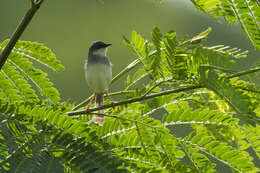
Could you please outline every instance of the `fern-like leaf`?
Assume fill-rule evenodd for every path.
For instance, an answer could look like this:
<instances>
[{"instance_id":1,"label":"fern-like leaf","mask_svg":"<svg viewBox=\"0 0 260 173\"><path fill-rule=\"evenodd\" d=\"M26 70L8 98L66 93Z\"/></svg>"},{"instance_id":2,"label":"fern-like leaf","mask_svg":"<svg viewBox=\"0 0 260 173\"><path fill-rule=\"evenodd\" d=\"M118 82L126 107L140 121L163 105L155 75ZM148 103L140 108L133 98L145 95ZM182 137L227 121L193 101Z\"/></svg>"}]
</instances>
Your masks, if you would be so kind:
<instances>
[{"instance_id":1,"label":"fern-like leaf","mask_svg":"<svg viewBox=\"0 0 260 173\"><path fill-rule=\"evenodd\" d=\"M58 133L54 138L52 142L54 144L59 148L61 148L64 150L61 156L60 156L65 162L70 164L68 165L76 170L80 170L83 172L89 173L94 172L115 173L128 172L127 170L122 168L122 164L119 158L114 156L113 157L113 153L105 152L101 152L97 150L99 149L92 144L86 144L84 138L80 138L74 139L72 135L70 134Z\"/></svg>"},{"instance_id":2,"label":"fern-like leaf","mask_svg":"<svg viewBox=\"0 0 260 173\"><path fill-rule=\"evenodd\" d=\"M196 7L203 12L210 16L215 17L213 18L220 17L224 17L227 21L231 23L235 23L239 22L240 23L243 30L250 40L254 46L260 49L260 12L259 14L260 10L259 2L258 2L254 0L229 0L231 1L223 0L191 0Z\"/></svg>"},{"instance_id":3,"label":"fern-like leaf","mask_svg":"<svg viewBox=\"0 0 260 173\"><path fill-rule=\"evenodd\" d=\"M61 71L65 69L64 68L57 59L54 53L48 48L42 44L41 43L26 41L18 41L15 46L13 52L15 52L19 54L21 54L29 59L33 60L50 68L53 70L57 71ZM6 41L4 41L2 46L4 46Z\"/></svg>"},{"instance_id":4,"label":"fern-like leaf","mask_svg":"<svg viewBox=\"0 0 260 173\"><path fill-rule=\"evenodd\" d=\"M190 125L194 124L215 125L227 125L229 126L238 124L238 120L227 114L220 112L216 110L202 109L197 109L194 111L187 106L179 106L175 104L168 104L165 108L170 113L163 117L162 121L166 126L173 125L179 125L190 124Z\"/></svg>"},{"instance_id":5,"label":"fern-like leaf","mask_svg":"<svg viewBox=\"0 0 260 173\"><path fill-rule=\"evenodd\" d=\"M18 41L16 45L13 50L9 56L8 60L2 70L1 79L6 80L2 86L7 85L9 89L2 90L0 94L13 100L9 101L20 101L21 99L26 100L32 100L38 99L37 95L35 94L30 85L32 82L38 90L41 95L55 102L60 101L59 92L53 86L53 85L48 79L46 73L39 69L35 68L30 60L36 61L56 71L64 70L64 68L59 62L51 50L41 44L34 42L22 41ZM0 50L4 48L8 42L6 39L0 46ZM30 81L31 83L26 82Z\"/></svg>"},{"instance_id":6,"label":"fern-like leaf","mask_svg":"<svg viewBox=\"0 0 260 173\"><path fill-rule=\"evenodd\" d=\"M225 143L215 140L214 137L207 135L209 134L202 133L196 134L195 136L193 132L189 137L186 142L188 142L185 144L190 144L195 148L207 154L225 164L226 164L237 171L246 172L257 172L252 161L253 159L246 153L238 150Z\"/></svg>"},{"instance_id":7,"label":"fern-like leaf","mask_svg":"<svg viewBox=\"0 0 260 173\"><path fill-rule=\"evenodd\" d=\"M148 47L147 42L142 36L135 31L133 31L131 37L131 41L130 41L124 36L123 35L124 44L128 47L134 52L135 52L139 59L142 58L144 58L148 56L147 51Z\"/></svg>"},{"instance_id":8,"label":"fern-like leaf","mask_svg":"<svg viewBox=\"0 0 260 173\"><path fill-rule=\"evenodd\" d=\"M226 77L220 77L215 71L211 70L207 72L205 70L202 66L201 69L201 81L208 89L212 90L216 93L230 105L237 113L241 119L254 124L257 122L258 123L260 122L258 118L253 115L253 109L252 102L250 102L250 98L242 92L240 90L236 89L230 84L230 80L225 78Z\"/></svg>"},{"instance_id":9,"label":"fern-like leaf","mask_svg":"<svg viewBox=\"0 0 260 173\"><path fill-rule=\"evenodd\" d=\"M25 80L24 76L20 75L20 74L16 67L11 65L10 62L7 61L5 65L2 69L2 73L0 73L1 79L5 80L6 85L1 85L1 87L7 95L6 96L6 100L8 100L11 102L19 102L22 100L33 102L39 100L38 97L35 92L32 88L30 84ZM16 94L13 97L12 93ZM9 92L9 90L11 90L14 92ZM16 98L19 97L21 98Z\"/></svg>"}]
</instances>

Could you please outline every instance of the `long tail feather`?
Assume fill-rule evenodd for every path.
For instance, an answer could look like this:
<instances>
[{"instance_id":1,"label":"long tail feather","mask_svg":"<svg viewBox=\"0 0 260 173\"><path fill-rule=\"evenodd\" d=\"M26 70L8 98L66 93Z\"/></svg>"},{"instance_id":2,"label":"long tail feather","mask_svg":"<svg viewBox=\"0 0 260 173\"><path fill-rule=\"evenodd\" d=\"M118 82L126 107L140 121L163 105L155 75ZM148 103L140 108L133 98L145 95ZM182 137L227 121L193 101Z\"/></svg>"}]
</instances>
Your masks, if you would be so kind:
<instances>
[{"instance_id":1,"label":"long tail feather","mask_svg":"<svg viewBox=\"0 0 260 173\"><path fill-rule=\"evenodd\" d=\"M96 107L99 107L104 105L104 94L96 94ZM101 127L104 123L104 116L96 115L94 115L93 118L93 122L99 124ZM98 113L104 113L104 110L99 110Z\"/></svg>"}]
</instances>

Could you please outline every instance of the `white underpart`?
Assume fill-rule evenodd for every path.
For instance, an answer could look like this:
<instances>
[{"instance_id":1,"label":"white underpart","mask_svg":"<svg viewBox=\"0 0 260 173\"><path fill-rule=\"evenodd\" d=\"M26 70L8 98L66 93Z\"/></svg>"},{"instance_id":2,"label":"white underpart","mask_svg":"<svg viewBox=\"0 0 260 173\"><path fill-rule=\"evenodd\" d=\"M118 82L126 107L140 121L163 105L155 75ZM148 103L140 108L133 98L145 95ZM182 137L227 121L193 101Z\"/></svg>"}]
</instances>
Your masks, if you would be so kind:
<instances>
[{"instance_id":1,"label":"white underpart","mask_svg":"<svg viewBox=\"0 0 260 173\"><path fill-rule=\"evenodd\" d=\"M107 52L107 48L101 48L99 49L94 51L93 54L95 55L99 55L106 56Z\"/></svg>"},{"instance_id":2,"label":"white underpart","mask_svg":"<svg viewBox=\"0 0 260 173\"><path fill-rule=\"evenodd\" d=\"M111 65L96 63L98 64L92 64L86 68L86 64L85 67L85 76L89 86L98 94L104 93L108 91L109 85L112 79L112 69ZM105 56L107 51L107 48L103 48L105 49L100 49L94 52L94 54L102 55Z\"/></svg>"},{"instance_id":3,"label":"white underpart","mask_svg":"<svg viewBox=\"0 0 260 173\"><path fill-rule=\"evenodd\" d=\"M111 66L104 64L91 64L91 66L88 66L87 70L85 71L86 73L86 79L87 81L89 86L98 94L104 93L108 91L108 89L110 82L112 79L112 71Z\"/></svg>"}]
</instances>

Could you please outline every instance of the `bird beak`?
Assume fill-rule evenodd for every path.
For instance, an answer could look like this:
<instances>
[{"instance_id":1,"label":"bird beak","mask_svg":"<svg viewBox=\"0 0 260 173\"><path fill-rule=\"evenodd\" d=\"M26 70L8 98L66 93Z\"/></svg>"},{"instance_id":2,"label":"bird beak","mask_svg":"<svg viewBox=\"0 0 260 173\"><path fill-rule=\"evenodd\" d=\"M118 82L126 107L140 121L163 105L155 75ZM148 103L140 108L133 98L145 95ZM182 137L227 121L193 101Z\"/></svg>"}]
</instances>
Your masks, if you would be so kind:
<instances>
[{"instance_id":1,"label":"bird beak","mask_svg":"<svg viewBox=\"0 0 260 173\"><path fill-rule=\"evenodd\" d=\"M112 44L111 43L107 43L106 46L107 47L111 46Z\"/></svg>"}]
</instances>

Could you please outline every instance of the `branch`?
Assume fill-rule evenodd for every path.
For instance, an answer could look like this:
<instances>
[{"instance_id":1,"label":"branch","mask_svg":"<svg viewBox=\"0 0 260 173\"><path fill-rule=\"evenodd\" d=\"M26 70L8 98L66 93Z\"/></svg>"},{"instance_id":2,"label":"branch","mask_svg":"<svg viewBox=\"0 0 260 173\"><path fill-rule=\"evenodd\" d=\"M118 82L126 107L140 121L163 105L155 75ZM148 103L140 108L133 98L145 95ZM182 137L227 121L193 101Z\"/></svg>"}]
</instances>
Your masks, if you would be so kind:
<instances>
[{"instance_id":1,"label":"branch","mask_svg":"<svg viewBox=\"0 0 260 173\"><path fill-rule=\"evenodd\" d=\"M260 71L260 67L258 67L248 70L243 71L235 73L226 77L229 78L227 79L232 78L240 76L245 75L252 73L254 73Z\"/></svg>"},{"instance_id":2,"label":"branch","mask_svg":"<svg viewBox=\"0 0 260 173\"><path fill-rule=\"evenodd\" d=\"M119 95L128 94L135 91L131 90L127 90L129 91L121 91L110 93L106 95L104 95L104 97L108 97L115 96ZM77 105L72 109L74 111L78 109L88 102L90 101L93 96L93 93L92 95Z\"/></svg>"},{"instance_id":3,"label":"branch","mask_svg":"<svg viewBox=\"0 0 260 173\"><path fill-rule=\"evenodd\" d=\"M228 69L217 66L211 65L203 64L199 66L205 69L215 69L223 72L230 73L235 72L235 71Z\"/></svg>"},{"instance_id":4,"label":"branch","mask_svg":"<svg viewBox=\"0 0 260 173\"><path fill-rule=\"evenodd\" d=\"M124 105L132 103L149 99L157 97L174 93L178 93L179 92L191 90L196 89L204 87L200 85L190 85L192 86L183 87L185 88L180 88L176 89L168 90L161 92L139 97L126 100L122 100L124 101L109 104L94 108L88 110L88 112L84 111L86 110L76 111L68 112L66 113L70 116L84 114L90 113L94 111L106 109L117 106Z\"/></svg>"},{"instance_id":5,"label":"branch","mask_svg":"<svg viewBox=\"0 0 260 173\"><path fill-rule=\"evenodd\" d=\"M140 59L136 59L133 61L126 67L115 76L113 78L110 84L111 85L122 76L133 69L135 67L141 63L141 60Z\"/></svg>"},{"instance_id":6,"label":"branch","mask_svg":"<svg viewBox=\"0 0 260 173\"><path fill-rule=\"evenodd\" d=\"M161 128L157 126L151 126L145 123L138 121L139 120L130 119L118 116L105 114L101 113L88 113L90 114L102 116L107 117L115 118L116 119L128 121L133 122L136 124L141 124L145 126L149 127L153 129L157 128ZM134 127L136 127L135 125Z\"/></svg>"},{"instance_id":7,"label":"branch","mask_svg":"<svg viewBox=\"0 0 260 173\"><path fill-rule=\"evenodd\" d=\"M260 90L256 89L254 89L243 87L236 87L236 88L246 91L260 94Z\"/></svg>"},{"instance_id":8,"label":"branch","mask_svg":"<svg viewBox=\"0 0 260 173\"><path fill-rule=\"evenodd\" d=\"M1 69L5 63L8 57L16 43L21 36L24 31L30 22L37 11L40 7L44 0L36 0L38 1L31 0L31 7L27 12L14 32L11 37L11 38L0 55L0 71Z\"/></svg>"}]
</instances>

